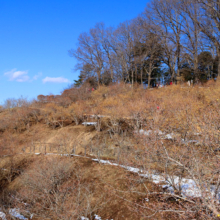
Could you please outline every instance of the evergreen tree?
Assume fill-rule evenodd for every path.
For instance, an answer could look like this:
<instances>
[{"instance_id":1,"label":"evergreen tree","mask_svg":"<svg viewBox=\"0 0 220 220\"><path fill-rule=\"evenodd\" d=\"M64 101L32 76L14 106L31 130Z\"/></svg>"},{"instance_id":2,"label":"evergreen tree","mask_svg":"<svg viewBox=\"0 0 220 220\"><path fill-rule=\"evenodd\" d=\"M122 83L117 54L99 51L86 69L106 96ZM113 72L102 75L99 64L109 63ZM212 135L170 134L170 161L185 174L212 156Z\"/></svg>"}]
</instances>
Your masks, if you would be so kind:
<instances>
[{"instance_id":1,"label":"evergreen tree","mask_svg":"<svg viewBox=\"0 0 220 220\"><path fill-rule=\"evenodd\" d=\"M82 85L85 78L84 74L80 73L79 78L78 76L78 80L74 80L74 86L76 87L80 87Z\"/></svg>"}]
</instances>

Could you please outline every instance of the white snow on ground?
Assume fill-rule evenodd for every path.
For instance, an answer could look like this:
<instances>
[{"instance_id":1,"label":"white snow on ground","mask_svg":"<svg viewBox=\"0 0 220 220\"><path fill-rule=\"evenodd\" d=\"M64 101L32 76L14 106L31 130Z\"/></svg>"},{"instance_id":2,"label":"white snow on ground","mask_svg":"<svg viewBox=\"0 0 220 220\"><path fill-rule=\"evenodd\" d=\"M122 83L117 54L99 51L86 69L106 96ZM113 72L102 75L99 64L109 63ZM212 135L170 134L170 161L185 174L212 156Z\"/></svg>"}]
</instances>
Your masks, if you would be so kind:
<instances>
[{"instance_id":1,"label":"white snow on ground","mask_svg":"<svg viewBox=\"0 0 220 220\"><path fill-rule=\"evenodd\" d=\"M165 178L163 175L159 174L155 174L147 172L138 168L122 165L115 163L113 163L107 160L96 159L92 159L93 161L108 165L119 166L131 172L136 173L145 178L149 179L156 184L163 183L163 182L167 183L162 186L162 187L167 189L169 192L174 193L174 190L172 186L174 184L178 190L179 186L181 188L182 196L185 197L200 197L201 193L194 180L185 178L180 178L176 176L173 176L171 180L170 176ZM69 156L73 156L91 159L90 157L80 156L82 155L68 154L60 154L48 153L45 155L54 155ZM217 198L220 202L220 192L219 190L217 197ZM215 186L212 186L212 190L214 193L215 189ZM39 153L34 153L37 154Z\"/></svg>"},{"instance_id":2,"label":"white snow on ground","mask_svg":"<svg viewBox=\"0 0 220 220\"><path fill-rule=\"evenodd\" d=\"M90 219L82 216L81 215L81 220L88 220Z\"/></svg>"},{"instance_id":3,"label":"white snow on ground","mask_svg":"<svg viewBox=\"0 0 220 220\"><path fill-rule=\"evenodd\" d=\"M21 220L28 220L28 218L26 218L18 212L21 210L14 208L9 210L9 214L14 217Z\"/></svg>"},{"instance_id":4,"label":"white snow on ground","mask_svg":"<svg viewBox=\"0 0 220 220\"><path fill-rule=\"evenodd\" d=\"M170 193L174 193L174 190L172 186L171 187L171 183L175 185L177 189L180 187L181 187L182 196L185 197L199 197L201 196L201 192L200 191L196 185L195 181L191 179L183 178L180 179L179 177L175 176L171 179L170 177L165 178L164 176L159 174L155 174L149 173L141 169L128 166L121 165L114 163L109 162L111 161L105 160L91 159L94 161L101 163L110 165L119 166L131 172L136 173L145 178L147 178L149 179L156 184L158 184L164 182L168 184L163 185L163 188L166 188ZM217 196L218 198L219 201L220 199L220 191ZM215 187L213 185L213 193Z\"/></svg>"},{"instance_id":5,"label":"white snow on ground","mask_svg":"<svg viewBox=\"0 0 220 220\"><path fill-rule=\"evenodd\" d=\"M167 189L170 193L174 193L174 190L172 186L174 184L178 190L179 186L181 188L181 192L183 197L200 197L201 193L194 180L185 178L180 178L176 176L173 176L171 180L170 176L165 178L163 175L159 174L153 174L140 169L129 166L122 165L115 163L110 162L109 160L93 159L92 158L93 161L98 162L104 164L122 167L123 168L131 172L136 173L140 176L146 178L147 178L156 184L165 182L166 183L162 187ZM12 216L22 220L29 220L19 213L19 209L14 208L9 210L9 214ZM90 157L80 156L82 155L70 154L62 154L48 153L45 155L52 155L69 156L73 156L91 159ZM7 220L6 215L2 212L0 212L0 216L3 220ZM214 194L216 187L214 184L211 188L212 194ZM220 203L220 189L217 194L217 199ZM96 220L100 220L102 219L98 215L94 215ZM82 216L80 220L90 220L87 218ZM37 155L41 153L35 153ZM147 197L145 201L148 201Z\"/></svg>"},{"instance_id":6,"label":"white snow on ground","mask_svg":"<svg viewBox=\"0 0 220 220\"><path fill-rule=\"evenodd\" d=\"M95 220L102 220L101 217L95 214L94 218L95 216ZM90 219L82 216L81 219L82 220L88 220ZM111 220L113 220L112 218ZM107 220L108 220L108 219L107 218Z\"/></svg>"},{"instance_id":7,"label":"white snow on ground","mask_svg":"<svg viewBox=\"0 0 220 220\"><path fill-rule=\"evenodd\" d=\"M163 188L169 188L169 191L173 192L174 191L172 187L171 187L169 183L171 183L172 182L170 178L165 179L164 176L157 174L153 174L147 173L141 169L128 166L120 165L115 163L111 163L111 162L107 160L102 160L94 159L92 160L100 163L112 165L119 166L131 172L136 173L145 178L147 178L149 179L156 184L160 183L161 182L166 182L167 184L163 186L165 187ZM174 177L173 181L176 186L179 186L179 183L182 189L183 196L190 197L197 197L201 196L201 194L199 190L196 186L195 182L191 179L186 179L184 178L180 180L179 177Z\"/></svg>"},{"instance_id":8,"label":"white snow on ground","mask_svg":"<svg viewBox=\"0 0 220 220\"><path fill-rule=\"evenodd\" d=\"M96 159L92 159L93 161L108 165L119 166L131 172L136 173L145 178L149 179L156 184L158 184L163 182L167 183L163 185L163 188L165 188L172 193L174 193L174 188L170 185L174 184L178 190L179 187L181 187L182 196L187 197L200 197L201 193L196 184L194 180L185 178L180 178L176 176L172 177L172 181L170 177L166 177L166 179L163 175L159 174L155 174L147 172L138 168L122 165L115 163L113 163L107 160ZM85 157L80 155L70 154L58 154L48 153L45 155L53 155L70 156L74 156L91 159L90 157ZM217 199L220 200L220 190L217 196ZM212 190L214 193L215 187L215 186L214 185Z\"/></svg>"},{"instance_id":9,"label":"white snow on ground","mask_svg":"<svg viewBox=\"0 0 220 220\"><path fill-rule=\"evenodd\" d=\"M146 131L142 129L137 132L140 134L142 134L146 136L150 136L152 133L162 136L163 134L164 138L161 139L166 139L170 140L174 139L174 135L173 133L169 134L166 134L160 130L153 130L155 131L151 130L146 130Z\"/></svg>"},{"instance_id":10,"label":"white snow on ground","mask_svg":"<svg viewBox=\"0 0 220 220\"><path fill-rule=\"evenodd\" d=\"M108 117L110 116L104 115L90 115L90 118L95 118L99 117L100 118Z\"/></svg>"},{"instance_id":11,"label":"white snow on ground","mask_svg":"<svg viewBox=\"0 0 220 220\"><path fill-rule=\"evenodd\" d=\"M95 125L93 126L97 125L97 122L84 122L81 124L88 126Z\"/></svg>"},{"instance_id":12,"label":"white snow on ground","mask_svg":"<svg viewBox=\"0 0 220 220\"><path fill-rule=\"evenodd\" d=\"M102 220L100 216L99 218L99 216L95 214L95 220Z\"/></svg>"},{"instance_id":13,"label":"white snow on ground","mask_svg":"<svg viewBox=\"0 0 220 220\"><path fill-rule=\"evenodd\" d=\"M139 131L135 131L135 133L138 133L146 136L150 136L152 133L162 136L160 139L174 140L176 135L174 133L166 134L163 132L159 130L154 130L156 131L150 130L146 130L140 129ZM183 139L181 140L182 144L186 144L186 145L190 143L195 144L200 144L199 141L195 140L185 140ZM194 135L198 135L197 136L201 134L199 133L194 133Z\"/></svg>"},{"instance_id":14,"label":"white snow on ground","mask_svg":"<svg viewBox=\"0 0 220 220\"><path fill-rule=\"evenodd\" d=\"M3 220L8 220L6 218L6 214L2 212L0 212L0 218Z\"/></svg>"},{"instance_id":15,"label":"white snow on ground","mask_svg":"<svg viewBox=\"0 0 220 220\"><path fill-rule=\"evenodd\" d=\"M152 133L154 133L160 135L164 135L164 133L163 132L159 130L154 130L156 131L148 130L146 131L142 129L140 130L139 131L140 134L144 134L144 135L148 136Z\"/></svg>"},{"instance_id":16,"label":"white snow on ground","mask_svg":"<svg viewBox=\"0 0 220 220\"><path fill-rule=\"evenodd\" d=\"M165 137L166 139L171 140L173 139L173 134L167 134Z\"/></svg>"},{"instance_id":17,"label":"white snow on ground","mask_svg":"<svg viewBox=\"0 0 220 220\"><path fill-rule=\"evenodd\" d=\"M142 174L143 171L138 170L137 168L129 167L124 167L128 170L132 172L138 173L141 176L149 179L156 184L158 184L162 182L166 182L168 184L164 185L163 186L163 187L168 189L171 193L174 193L174 190L170 183L173 183L176 187L177 188L180 186L182 190L182 196L187 197L199 197L201 196L201 192L200 191L193 180L184 178L180 179L179 177L175 176L173 178L173 182L170 177L166 178L162 175L156 174L146 173Z\"/></svg>"}]
</instances>

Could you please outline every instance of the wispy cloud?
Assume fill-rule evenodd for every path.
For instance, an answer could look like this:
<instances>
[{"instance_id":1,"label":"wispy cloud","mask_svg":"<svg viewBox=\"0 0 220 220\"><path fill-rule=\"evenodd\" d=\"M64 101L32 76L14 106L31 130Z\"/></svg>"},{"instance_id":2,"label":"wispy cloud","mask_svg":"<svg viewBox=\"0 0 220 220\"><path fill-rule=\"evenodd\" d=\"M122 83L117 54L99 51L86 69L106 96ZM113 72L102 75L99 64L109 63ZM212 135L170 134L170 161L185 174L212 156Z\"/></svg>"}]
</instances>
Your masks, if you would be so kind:
<instances>
[{"instance_id":1,"label":"wispy cloud","mask_svg":"<svg viewBox=\"0 0 220 220\"><path fill-rule=\"evenodd\" d=\"M45 83L49 82L52 83L69 83L71 82L67 79L62 77L47 77L42 80L44 84Z\"/></svg>"},{"instance_id":2,"label":"wispy cloud","mask_svg":"<svg viewBox=\"0 0 220 220\"><path fill-rule=\"evenodd\" d=\"M11 69L13 70L4 73L5 76L9 78L9 81L11 81L24 82L29 81L30 77L28 75L28 71L17 71L17 69Z\"/></svg>"},{"instance_id":3,"label":"wispy cloud","mask_svg":"<svg viewBox=\"0 0 220 220\"><path fill-rule=\"evenodd\" d=\"M34 76L33 79L33 80L37 80L41 75L42 77L42 72L40 72Z\"/></svg>"},{"instance_id":4,"label":"wispy cloud","mask_svg":"<svg viewBox=\"0 0 220 220\"><path fill-rule=\"evenodd\" d=\"M42 73L40 72L37 74L32 77L34 78L32 78L28 75L28 71L27 70L25 71L19 71L15 68L10 71L4 73L4 76L8 77L9 81L26 82L32 82L42 76Z\"/></svg>"}]
</instances>

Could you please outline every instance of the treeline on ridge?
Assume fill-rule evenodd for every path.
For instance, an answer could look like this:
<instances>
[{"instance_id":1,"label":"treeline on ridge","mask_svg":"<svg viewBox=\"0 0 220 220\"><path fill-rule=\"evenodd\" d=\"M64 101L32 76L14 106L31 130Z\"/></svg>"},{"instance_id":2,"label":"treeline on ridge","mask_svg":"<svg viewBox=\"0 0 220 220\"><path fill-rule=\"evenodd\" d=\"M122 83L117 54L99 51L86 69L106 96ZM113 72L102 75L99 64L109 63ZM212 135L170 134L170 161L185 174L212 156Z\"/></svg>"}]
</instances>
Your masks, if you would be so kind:
<instances>
[{"instance_id":1,"label":"treeline on ridge","mask_svg":"<svg viewBox=\"0 0 220 220\"><path fill-rule=\"evenodd\" d=\"M216 79L220 70L220 64L217 59L220 55L220 41L219 43L220 26L219 18L220 14L218 1L202 0L152 0L147 6L142 14L132 20L127 21L119 24L117 28L107 27L101 22L96 25L87 32L81 34L78 39L78 44L76 48L69 50L69 54L77 60L75 69L80 71L79 79L75 81L75 85L79 86L86 81L92 83L94 87L100 84L108 85L113 82L124 82L132 84L137 83L149 84L153 86L157 83L165 84L171 81L178 82L192 80L196 83L200 82L204 82L212 78Z\"/></svg>"}]
</instances>

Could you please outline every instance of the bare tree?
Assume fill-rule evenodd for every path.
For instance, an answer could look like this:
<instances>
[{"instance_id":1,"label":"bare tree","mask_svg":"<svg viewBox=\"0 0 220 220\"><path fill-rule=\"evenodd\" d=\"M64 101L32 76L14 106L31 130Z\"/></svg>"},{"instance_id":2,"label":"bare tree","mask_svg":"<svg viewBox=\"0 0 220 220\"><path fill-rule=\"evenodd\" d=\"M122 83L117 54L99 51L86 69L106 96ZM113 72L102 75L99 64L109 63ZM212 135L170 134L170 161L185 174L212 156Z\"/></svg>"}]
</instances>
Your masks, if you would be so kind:
<instances>
[{"instance_id":1,"label":"bare tree","mask_svg":"<svg viewBox=\"0 0 220 220\"><path fill-rule=\"evenodd\" d=\"M83 69L85 65L89 66L92 71L97 75L98 82L98 86L100 84L101 80L101 76L104 66L104 55L102 50L102 46L99 40L98 35L99 34L97 28L92 28L94 29L90 29L90 32L81 34L78 39L79 43L78 48L75 50L73 49L69 51L70 56L72 56L78 60L78 62L76 66L76 69L82 70Z\"/></svg>"},{"instance_id":2,"label":"bare tree","mask_svg":"<svg viewBox=\"0 0 220 220\"><path fill-rule=\"evenodd\" d=\"M181 39L182 19L177 9L178 2L174 0L164 0L166 1L158 0L154 0L145 11L145 14L149 17L151 17L151 21L156 25L161 27L160 30L160 36L165 40L163 40L165 52L166 55L164 61L168 66L170 70L172 80L173 80L177 77L175 76L180 76L180 70L181 62L180 64L181 52Z\"/></svg>"},{"instance_id":3,"label":"bare tree","mask_svg":"<svg viewBox=\"0 0 220 220\"><path fill-rule=\"evenodd\" d=\"M219 60L220 54L220 9L219 11L220 6L220 2L217 0L211 1L213 0L195 0L195 4L199 4L201 13L201 15L198 20L194 20L194 22L198 22L197 23L201 29L201 30L209 39L215 47L216 54L217 54ZM220 74L220 62L218 62L218 74Z\"/></svg>"},{"instance_id":4,"label":"bare tree","mask_svg":"<svg viewBox=\"0 0 220 220\"><path fill-rule=\"evenodd\" d=\"M147 76L148 86L148 88L150 88L151 82L151 78L153 71L159 67L161 63L163 55L163 50L160 37L158 34L158 27L153 25L151 25L151 22L148 16L142 18L141 27L143 29L143 33L142 37L138 43L139 50L136 56L137 56L140 61L142 67Z\"/></svg>"}]
</instances>

